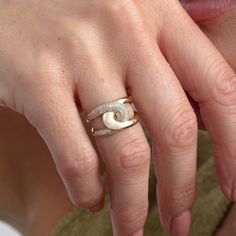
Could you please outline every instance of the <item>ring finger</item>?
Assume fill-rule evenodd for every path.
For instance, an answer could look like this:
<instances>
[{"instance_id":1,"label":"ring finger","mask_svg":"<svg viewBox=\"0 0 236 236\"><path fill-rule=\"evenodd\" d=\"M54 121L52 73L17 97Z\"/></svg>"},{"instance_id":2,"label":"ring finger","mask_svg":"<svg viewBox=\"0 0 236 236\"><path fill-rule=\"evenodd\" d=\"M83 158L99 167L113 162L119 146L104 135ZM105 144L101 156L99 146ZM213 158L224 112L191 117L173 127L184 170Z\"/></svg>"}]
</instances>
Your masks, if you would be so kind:
<instances>
[{"instance_id":1,"label":"ring finger","mask_svg":"<svg viewBox=\"0 0 236 236\"><path fill-rule=\"evenodd\" d=\"M114 235L133 235L136 233L140 233L137 235L142 235L143 227L146 219L148 207L148 182L150 158L150 148L140 124L136 124L136 125L120 131L110 136L99 136L95 138L97 143L105 164L105 168L108 179L109 190L111 202L111 213ZM82 108L86 113L88 113L99 105L127 96L125 88L121 79L106 80L106 78L114 78L114 74L104 75L98 76L98 73L94 72L94 76L89 78L83 78L86 83L86 91L80 87L77 88ZM104 126L100 117L97 117L92 124L98 129L103 128ZM98 88L95 93L92 88L88 83L94 84L94 78L96 78Z\"/></svg>"}]
</instances>

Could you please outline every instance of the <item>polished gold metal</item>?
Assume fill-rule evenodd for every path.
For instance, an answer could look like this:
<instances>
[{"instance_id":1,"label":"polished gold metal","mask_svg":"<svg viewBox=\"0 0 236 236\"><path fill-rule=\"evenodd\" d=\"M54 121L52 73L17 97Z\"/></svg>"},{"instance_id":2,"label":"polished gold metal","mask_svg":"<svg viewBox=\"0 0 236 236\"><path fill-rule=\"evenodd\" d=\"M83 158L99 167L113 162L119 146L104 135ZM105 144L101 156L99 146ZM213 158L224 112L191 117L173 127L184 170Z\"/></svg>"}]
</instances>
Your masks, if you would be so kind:
<instances>
[{"instance_id":1,"label":"polished gold metal","mask_svg":"<svg viewBox=\"0 0 236 236\"><path fill-rule=\"evenodd\" d=\"M106 128L97 130L93 127L92 127L91 131L93 136L105 136L113 134L122 129L130 127L134 125L139 122L139 117L135 110L134 111L134 115L130 120L129 117L129 111L125 104L128 103L132 104L132 100L131 96L129 96L104 104L103 104L94 109L87 115L86 120L89 123L93 120L102 115L102 119L104 124Z\"/></svg>"}]
</instances>

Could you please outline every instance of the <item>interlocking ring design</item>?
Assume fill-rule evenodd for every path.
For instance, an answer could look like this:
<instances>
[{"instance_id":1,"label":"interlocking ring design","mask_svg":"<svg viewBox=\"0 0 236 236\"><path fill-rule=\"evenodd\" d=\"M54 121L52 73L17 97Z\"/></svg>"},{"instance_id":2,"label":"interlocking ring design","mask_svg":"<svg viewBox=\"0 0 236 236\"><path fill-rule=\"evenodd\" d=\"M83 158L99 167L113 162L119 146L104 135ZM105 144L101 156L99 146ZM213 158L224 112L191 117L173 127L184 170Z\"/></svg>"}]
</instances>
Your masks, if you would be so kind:
<instances>
[{"instance_id":1,"label":"interlocking ring design","mask_svg":"<svg viewBox=\"0 0 236 236\"><path fill-rule=\"evenodd\" d=\"M87 123L89 123L96 118L101 115L102 115L102 119L104 124L106 128L97 130L93 127L91 130L93 136L99 136L110 135L122 129L127 128L134 125L135 124L139 121L139 117L135 110L134 111L134 115L130 120L129 117L129 110L126 106L125 104L128 103L132 104L132 99L130 95L129 97L125 97L118 100L101 105L94 109L88 114L86 119Z\"/></svg>"}]
</instances>

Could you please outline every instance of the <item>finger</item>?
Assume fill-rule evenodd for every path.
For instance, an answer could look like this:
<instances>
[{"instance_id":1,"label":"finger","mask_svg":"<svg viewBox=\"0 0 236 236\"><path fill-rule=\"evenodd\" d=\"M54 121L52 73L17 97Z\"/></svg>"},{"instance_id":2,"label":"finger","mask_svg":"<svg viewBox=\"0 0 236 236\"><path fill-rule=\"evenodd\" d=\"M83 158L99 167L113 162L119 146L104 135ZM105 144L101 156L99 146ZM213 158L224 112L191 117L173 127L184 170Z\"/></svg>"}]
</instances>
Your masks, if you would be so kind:
<instances>
[{"instance_id":1,"label":"finger","mask_svg":"<svg viewBox=\"0 0 236 236\"><path fill-rule=\"evenodd\" d=\"M72 95L65 86L55 86L52 88L36 89L31 93L33 94L32 99L27 99L25 106L25 115L36 128L44 139L51 152L57 168L73 203L81 207L88 208L96 206L101 202L103 202L104 194L103 185L99 173L98 159L95 151L87 135L80 118Z\"/></svg>"},{"instance_id":2,"label":"finger","mask_svg":"<svg viewBox=\"0 0 236 236\"><path fill-rule=\"evenodd\" d=\"M162 223L166 229L176 235L180 235L184 236L188 234L190 224L191 210L195 196L196 180L196 161L197 139L197 121L196 116L179 82L157 47L155 40L144 40L142 49L136 51L136 57L130 64L128 72L128 77L129 87L133 95L136 106L149 128L153 139L153 147L155 152L153 154L157 179L157 195Z\"/></svg>"},{"instance_id":3,"label":"finger","mask_svg":"<svg viewBox=\"0 0 236 236\"><path fill-rule=\"evenodd\" d=\"M235 73L220 54L184 11L180 5L171 15L173 24L168 27L163 26L164 32L161 40L164 52L179 78L183 86L199 105L201 115L207 130L212 138L215 161L222 189L226 196L232 200L236 201L235 181L236 177L236 150L235 146L236 140L236 111L236 77ZM184 18L179 16L184 14ZM178 21L178 25L173 23Z\"/></svg>"},{"instance_id":4,"label":"finger","mask_svg":"<svg viewBox=\"0 0 236 236\"><path fill-rule=\"evenodd\" d=\"M106 137L102 136L95 138L105 163L105 168L108 179L110 197L111 201L111 214L113 226L113 234L122 236L132 235L137 231L139 231L139 235L143 235L142 231L146 219L148 207L148 181L149 171L150 149L143 131L139 123L135 125L122 130L115 134ZM94 92L92 86L86 85L87 87L86 91L78 87L78 95L79 93L82 106L86 113L90 112L91 110L100 105L123 97L127 95L122 81L121 76L117 79L107 79L115 76L99 75L94 72L94 75L89 78L86 78L82 81L87 81L87 83L95 84L93 79L96 79L96 85L98 89ZM98 129L105 128L104 127L99 116L92 124Z\"/></svg>"}]
</instances>

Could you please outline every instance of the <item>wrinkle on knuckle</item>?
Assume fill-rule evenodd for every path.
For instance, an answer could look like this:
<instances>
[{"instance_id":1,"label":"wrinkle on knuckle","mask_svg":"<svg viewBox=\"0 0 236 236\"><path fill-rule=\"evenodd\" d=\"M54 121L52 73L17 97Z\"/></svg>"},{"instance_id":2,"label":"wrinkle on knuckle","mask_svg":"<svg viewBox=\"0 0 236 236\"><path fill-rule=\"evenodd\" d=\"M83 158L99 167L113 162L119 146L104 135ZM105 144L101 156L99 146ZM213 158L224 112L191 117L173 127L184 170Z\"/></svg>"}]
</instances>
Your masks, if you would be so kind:
<instances>
[{"instance_id":1,"label":"wrinkle on knuckle","mask_svg":"<svg viewBox=\"0 0 236 236\"><path fill-rule=\"evenodd\" d=\"M212 66L212 71L213 69L215 70L214 75L215 73L214 79L211 80L209 85L209 89L211 92L211 96L214 102L215 102L220 105L227 106L231 106L236 104L236 75L230 67L224 63L217 63Z\"/></svg>"},{"instance_id":2,"label":"wrinkle on knuckle","mask_svg":"<svg viewBox=\"0 0 236 236\"><path fill-rule=\"evenodd\" d=\"M167 126L165 130L164 129L165 139L166 145L167 145L171 148L173 148L179 150L183 150L188 148L193 145L197 138L197 119L195 113L189 109L189 110L184 109L175 113L169 121Z\"/></svg>"},{"instance_id":3,"label":"wrinkle on knuckle","mask_svg":"<svg viewBox=\"0 0 236 236\"><path fill-rule=\"evenodd\" d=\"M171 200L173 203L174 204L181 206L182 205L183 207L188 203L193 201L196 193L196 189L195 184L190 184L179 190L173 191L171 195L172 195Z\"/></svg>"},{"instance_id":4,"label":"wrinkle on knuckle","mask_svg":"<svg viewBox=\"0 0 236 236\"><path fill-rule=\"evenodd\" d=\"M94 156L94 154L91 154L86 151L82 151L84 152L79 152L78 155L73 154L71 155L75 157L70 157L69 155L65 155L65 156L60 159L63 159L59 162L58 167L58 168L60 172L65 178L70 179L75 178L82 177L87 175L96 168L96 162Z\"/></svg>"},{"instance_id":5,"label":"wrinkle on knuckle","mask_svg":"<svg viewBox=\"0 0 236 236\"><path fill-rule=\"evenodd\" d=\"M128 231L129 228L133 226L145 224L144 223L147 216L148 210L148 206L147 206L140 208L136 209L136 210L132 208L133 209L126 209L125 211L121 211L117 213L117 220L121 226L121 227L125 229L125 231Z\"/></svg>"},{"instance_id":6,"label":"wrinkle on knuckle","mask_svg":"<svg viewBox=\"0 0 236 236\"><path fill-rule=\"evenodd\" d=\"M132 171L136 171L144 169L149 164L150 158L150 148L147 142L143 140L131 141L132 141L125 144L118 149L116 154L118 157L120 165L122 169L129 172L132 170Z\"/></svg>"}]
</instances>

